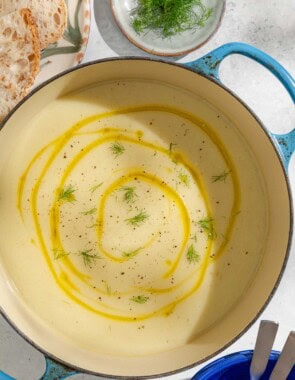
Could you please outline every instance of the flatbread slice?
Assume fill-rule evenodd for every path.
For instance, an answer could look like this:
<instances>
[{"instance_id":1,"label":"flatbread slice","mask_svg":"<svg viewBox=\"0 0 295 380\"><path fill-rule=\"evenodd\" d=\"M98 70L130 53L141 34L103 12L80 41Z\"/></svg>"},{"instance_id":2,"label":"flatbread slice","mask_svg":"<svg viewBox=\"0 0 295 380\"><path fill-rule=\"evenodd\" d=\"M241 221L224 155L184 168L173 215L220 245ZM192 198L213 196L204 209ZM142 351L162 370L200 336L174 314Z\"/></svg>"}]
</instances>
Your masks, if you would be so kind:
<instances>
[{"instance_id":1,"label":"flatbread slice","mask_svg":"<svg viewBox=\"0 0 295 380\"><path fill-rule=\"evenodd\" d=\"M5 116L27 93L33 83L36 76L39 70L40 56L40 48L38 34L38 30L30 9L23 8L0 17L0 120L2 120Z\"/></svg>"}]
</instances>

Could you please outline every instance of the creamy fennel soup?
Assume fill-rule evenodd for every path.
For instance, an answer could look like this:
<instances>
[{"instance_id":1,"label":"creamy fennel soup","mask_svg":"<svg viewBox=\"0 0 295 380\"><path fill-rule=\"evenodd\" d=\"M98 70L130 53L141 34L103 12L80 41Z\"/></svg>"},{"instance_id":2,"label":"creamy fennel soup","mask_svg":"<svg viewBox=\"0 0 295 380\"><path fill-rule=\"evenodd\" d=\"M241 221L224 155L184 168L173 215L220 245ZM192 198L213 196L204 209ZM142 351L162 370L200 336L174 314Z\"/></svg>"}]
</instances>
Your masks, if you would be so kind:
<instances>
[{"instance_id":1,"label":"creamy fennel soup","mask_svg":"<svg viewBox=\"0 0 295 380\"><path fill-rule=\"evenodd\" d=\"M262 180L255 161L246 143L226 118L194 95L167 85L129 80L105 83L59 98L40 111L28 125L24 125L14 150L1 173L0 205L1 219L1 260L14 291L52 331L86 350L105 354L140 355L170 349L190 342L219 322L239 301L251 283L260 262L267 233L267 204Z\"/></svg>"}]
</instances>

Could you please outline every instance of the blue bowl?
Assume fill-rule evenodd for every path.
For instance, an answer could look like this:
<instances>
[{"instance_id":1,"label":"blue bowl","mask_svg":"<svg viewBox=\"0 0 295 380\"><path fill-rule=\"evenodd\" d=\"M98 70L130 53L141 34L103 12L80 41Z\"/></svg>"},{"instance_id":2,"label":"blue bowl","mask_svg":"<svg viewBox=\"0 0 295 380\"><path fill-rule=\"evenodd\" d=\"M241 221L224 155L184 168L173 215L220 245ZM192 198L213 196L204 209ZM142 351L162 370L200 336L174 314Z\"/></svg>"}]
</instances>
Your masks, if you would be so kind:
<instances>
[{"instance_id":1,"label":"blue bowl","mask_svg":"<svg viewBox=\"0 0 295 380\"><path fill-rule=\"evenodd\" d=\"M193 378L192 380L250 380L250 375L249 375L251 359L253 354L253 350L247 350L225 356L221 358L216 360L200 370ZM276 351L272 351L270 356L266 370L264 374L261 378L261 380L269 380L270 375L276 363L279 356L280 352ZM295 365L291 372L286 380L295 380Z\"/></svg>"}]
</instances>

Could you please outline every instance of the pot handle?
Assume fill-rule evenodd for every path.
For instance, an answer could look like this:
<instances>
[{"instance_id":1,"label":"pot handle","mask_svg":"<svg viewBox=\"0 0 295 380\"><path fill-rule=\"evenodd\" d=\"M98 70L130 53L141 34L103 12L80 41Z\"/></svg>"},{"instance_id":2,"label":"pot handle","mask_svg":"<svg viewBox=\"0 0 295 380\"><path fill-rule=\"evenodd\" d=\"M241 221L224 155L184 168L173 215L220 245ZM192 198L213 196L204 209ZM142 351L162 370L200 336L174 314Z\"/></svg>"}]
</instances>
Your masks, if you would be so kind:
<instances>
[{"instance_id":1,"label":"pot handle","mask_svg":"<svg viewBox=\"0 0 295 380\"><path fill-rule=\"evenodd\" d=\"M55 379L62 380L72 376L80 373L75 370L64 365L46 356L45 355L46 367L45 372L41 378L39 379L42 380L50 380Z\"/></svg>"},{"instance_id":2,"label":"pot handle","mask_svg":"<svg viewBox=\"0 0 295 380\"><path fill-rule=\"evenodd\" d=\"M0 370L0 380L16 380L16 379L3 372Z\"/></svg>"},{"instance_id":3,"label":"pot handle","mask_svg":"<svg viewBox=\"0 0 295 380\"><path fill-rule=\"evenodd\" d=\"M222 60L226 57L232 54L240 54L248 57L256 61L264 66L276 76L284 86L290 95L295 104L295 80L285 69L281 64L265 53L255 47L242 43L238 43L234 42L223 45L200 58L194 61L184 64L199 73L211 78L217 82L221 83L219 75L219 67ZM278 148L286 168L288 167L292 154L295 150L295 128L290 133L280 135L271 133L270 134Z\"/></svg>"}]
</instances>

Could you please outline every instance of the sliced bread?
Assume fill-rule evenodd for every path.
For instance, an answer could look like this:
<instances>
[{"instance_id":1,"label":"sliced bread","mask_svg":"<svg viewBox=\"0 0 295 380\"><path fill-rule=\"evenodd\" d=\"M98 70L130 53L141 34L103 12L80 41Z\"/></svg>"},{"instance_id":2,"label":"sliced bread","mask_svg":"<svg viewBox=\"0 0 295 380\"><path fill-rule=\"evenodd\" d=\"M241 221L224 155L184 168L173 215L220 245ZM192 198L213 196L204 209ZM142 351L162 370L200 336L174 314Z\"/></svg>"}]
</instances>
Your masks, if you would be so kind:
<instances>
[{"instance_id":1,"label":"sliced bread","mask_svg":"<svg viewBox=\"0 0 295 380\"><path fill-rule=\"evenodd\" d=\"M32 85L39 70L40 56L40 48L37 28L30 9L24 8L10 13L0 18L0 111L0 120L4 118L7 113L24 97Z\"/></svg>"},{"instance_id":2,"label":"sliced bread","mask_svg":"<svg viewBox=\"0 0 295 380\"><path fill-rule=\"evenodd\" d=\"M40 47L41 50L48 46L48 45L57 41L61 38L65 29L67 22L67 9L66 5L65 0L5 0L5 8L6 12L13 11L22 8L29 8L32 12L34 18L38 28ZM0 1L0 15L1 13L1 0Z\"/></svg>"},{"instance_id":3,"label":"sliced bread","mask_svg":"<svg viewBox=\"0 0 295 380\"><path fill-rule=\"evenodd\" d=\"M34 18L35 18L38 28L39 35L40 45L41 50L45 48L48 44L53 43L59 40L62 36L66 26L67 20L67 8L64 0L27 0L27 7L31 9Z\"/></svg>"}]
</instances>

